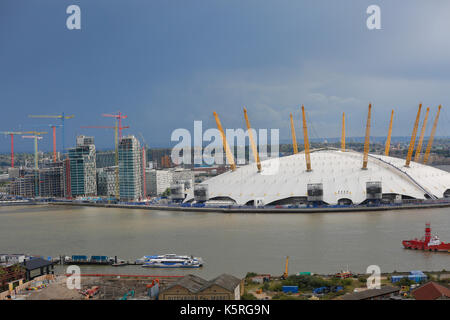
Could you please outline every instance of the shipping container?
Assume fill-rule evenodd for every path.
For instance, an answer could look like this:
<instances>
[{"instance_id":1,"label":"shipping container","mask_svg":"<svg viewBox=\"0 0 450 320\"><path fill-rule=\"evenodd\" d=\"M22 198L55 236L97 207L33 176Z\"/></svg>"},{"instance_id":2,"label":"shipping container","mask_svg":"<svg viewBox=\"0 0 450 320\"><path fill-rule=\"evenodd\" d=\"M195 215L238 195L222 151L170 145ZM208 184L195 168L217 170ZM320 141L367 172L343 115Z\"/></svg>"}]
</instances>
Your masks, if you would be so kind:
<instances>
[{"instance_id":1,"label":"shipping container","mask_svg":"<svg viewBox=\"0 0 450 320\"><path fill-rule=\"evenodd\" d=\"M283 286L282 289L283 292L286 293L290 292L291 293L298 293L298 286Z\"/></svg>"}]
</instances>

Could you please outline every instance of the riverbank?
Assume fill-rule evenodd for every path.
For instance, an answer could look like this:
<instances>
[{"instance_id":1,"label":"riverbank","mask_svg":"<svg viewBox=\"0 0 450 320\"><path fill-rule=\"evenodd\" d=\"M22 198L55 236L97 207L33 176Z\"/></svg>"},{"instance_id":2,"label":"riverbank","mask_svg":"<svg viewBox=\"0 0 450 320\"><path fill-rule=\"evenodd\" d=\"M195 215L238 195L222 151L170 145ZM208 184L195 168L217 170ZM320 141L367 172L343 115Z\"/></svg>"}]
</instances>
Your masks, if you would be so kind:
<instances>
[{"instance_id":1,"label":"riverbank","mask_svg":"<svg viewBox=\"0 0 450 320\"><path fill-rule=\"evenodd\" d=\"M139 209L165 211L203 212L230 213L313 213L338 212L380 211L418 209L441 208L450 207L450 202L427 203L417 204L386 205L376 206L344 206L322 207L281 208L269 207L191 207L171 206L149 205L108 204L100 203L63 202L49 202L45 204L53 205L80 206L107 208Z\"/></svg>"}]
</instances>

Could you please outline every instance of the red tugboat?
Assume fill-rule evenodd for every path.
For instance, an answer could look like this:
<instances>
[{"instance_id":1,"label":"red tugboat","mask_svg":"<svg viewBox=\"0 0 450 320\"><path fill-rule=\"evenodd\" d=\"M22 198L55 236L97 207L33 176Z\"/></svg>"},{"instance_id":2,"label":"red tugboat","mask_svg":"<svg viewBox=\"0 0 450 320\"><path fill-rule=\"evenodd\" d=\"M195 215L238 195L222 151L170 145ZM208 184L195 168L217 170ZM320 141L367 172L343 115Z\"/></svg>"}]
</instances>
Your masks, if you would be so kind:
<instances>
[{"instance_id":1,"label":"red tugboat","mask_svg":"<svg viewBox=\"0 0 450 320\"><path fill-rule=\"evenodd\" d=\"M439 237L436 235L432 237L431 234L431 230L430 223L426 223L425 232L425 236L420 239L406 240L402 241L403 246L407 249L423 250L430 251L450 252L450 243L445 243L440 241Z\"/></svg>"}]
</instances>

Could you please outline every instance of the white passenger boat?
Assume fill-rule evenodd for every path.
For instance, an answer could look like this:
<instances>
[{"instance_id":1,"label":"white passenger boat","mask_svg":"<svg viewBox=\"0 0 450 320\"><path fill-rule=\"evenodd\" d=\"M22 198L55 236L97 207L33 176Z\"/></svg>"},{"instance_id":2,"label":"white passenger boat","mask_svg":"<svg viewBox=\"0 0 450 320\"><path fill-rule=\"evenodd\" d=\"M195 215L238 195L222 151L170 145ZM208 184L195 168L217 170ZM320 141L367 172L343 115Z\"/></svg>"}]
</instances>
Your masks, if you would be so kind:
<instances>
[{"instance_id":1,"label":"white passenger boat","mask_svg":"<svg viewBox=\"0 0 450 320\"><path fill-rule=\"evenodd\" d=\"M202 258L190 256L171 254L161 255L151 256L143 263L142 267L159 268L198 268L203 266L203 262Z\"/></svg>"}]
</instances>

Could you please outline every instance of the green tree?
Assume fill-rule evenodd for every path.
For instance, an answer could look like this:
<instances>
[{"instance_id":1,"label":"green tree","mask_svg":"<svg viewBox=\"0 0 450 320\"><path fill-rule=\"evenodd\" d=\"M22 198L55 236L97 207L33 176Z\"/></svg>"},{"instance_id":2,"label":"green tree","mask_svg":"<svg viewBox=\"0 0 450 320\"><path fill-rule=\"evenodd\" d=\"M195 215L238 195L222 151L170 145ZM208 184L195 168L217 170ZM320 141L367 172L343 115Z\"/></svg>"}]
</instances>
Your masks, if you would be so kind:
<instances>
[{"instance_id":1,"label":"green tree","mask_svg":"<svg viewBox=\"0 0 450 320\"><path fill-rule=\"evenodd\" d=\"M257 300L257 299L253 294L249 293L246 290L242 296L241 295L241 300Z\"/></svg>"}]
</instances>

